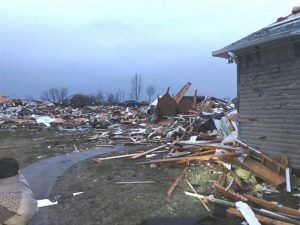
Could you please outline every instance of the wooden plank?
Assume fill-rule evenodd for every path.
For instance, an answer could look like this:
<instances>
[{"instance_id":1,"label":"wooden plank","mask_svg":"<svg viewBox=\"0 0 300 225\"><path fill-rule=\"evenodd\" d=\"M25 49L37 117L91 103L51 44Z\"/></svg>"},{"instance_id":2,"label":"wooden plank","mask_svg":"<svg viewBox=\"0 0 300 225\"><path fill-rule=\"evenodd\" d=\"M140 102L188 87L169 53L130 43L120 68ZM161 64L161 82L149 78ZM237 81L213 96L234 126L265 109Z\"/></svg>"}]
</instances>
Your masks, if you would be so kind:
<instances>
[{"instance_id":1,"label":"wooden plank","mask_svg":"<svg viewBox=\"0 0 300 225\"><path fill-rule=\"evenodd\" d=\"M255 214L256 218L261 222L264 224L269 225L293 225L290 223L284 222L272 219L258 214ZM241 215L240 211L234 208L228 208L227 211L229 214L240 218L244 218L242 214Z\"/></svg>"},{"instance_id":2,"label":"wooden plank","mask_svg":"<svg viewBox=\"0 0 300 225\"><path fill-rule=\"evenodd\" d=\"M136 155L131 158L134 159L138 158L147 154L161 149L167 147L167 144L153 148L141 153Z\"/></svg>"},{"instance_id":3,"label":"wooden plank","mask_svg":"<svg viewBox=\"0 0 300 225\"><path fill-rule=\"evenodd\" d=\"M124 181L120 182L116 182L116 184L120 185L127 184L147 184L156 183L153 181Z\"/></svg>"},{"instance_id":4,"label":"wooden plank","mask_svg":"<svg viewBox=\"0 0 300 225\"><path fill-rule=\"evenodd\" d=\"M237 193L230 190L228 190L226 191L224 187L221 185L217 183L214 183L213 186L214 190L215 190L220 193L231 198L236 201L241 201L239 200L246 201L247 201L247 198Z\"/></svg>"},{"instance_id":5,"label":"wooden plank","mask_svg":"<svg viewBox=\"0 0 300 225\"><path fill-rule=\"evenodd\" d=\"M191 84L190 82L189 82L185 84L181 89L175 96L174 99L177 104L181 101L185 94L188 90L190 88Z\"/></svg>"},{"instance_id":6,"label":"wooden plank","mask_svg":"<svg viewBox=\"0 0 300 225\"><path fill-rule=\"evenodd\" d=\"M184 168L184 169L179 175L171 186L167 192L167 195L170 197L180 182L188 170L186 169L188 168Z\"/></svg>"}]
</instances>

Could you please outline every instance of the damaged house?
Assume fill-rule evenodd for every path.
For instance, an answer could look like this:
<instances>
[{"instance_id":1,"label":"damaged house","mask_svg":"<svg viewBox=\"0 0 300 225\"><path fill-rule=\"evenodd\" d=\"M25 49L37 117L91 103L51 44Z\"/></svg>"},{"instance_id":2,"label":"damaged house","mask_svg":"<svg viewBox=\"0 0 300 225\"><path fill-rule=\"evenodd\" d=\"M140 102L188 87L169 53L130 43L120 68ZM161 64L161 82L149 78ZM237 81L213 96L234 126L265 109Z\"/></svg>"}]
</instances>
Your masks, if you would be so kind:
<instances>
[{"instance_id":1,"label":"damaged house","mask_svg":"<svg viewBox=\"0 0 300 225\"><path fill-rule=\"evenodd\" d=\"M233 43L232 44L212 53L213 56L227 59L230 63L235 62L237 65L237 89L239 120L239 138L257 149L263 152L275 155L280 155L284 154L288 155L290 165L296 169L300 169L300 60L300 7L294 7L291 14L285 17L281 17L274 23Z\"/></svg>"}]
</instances>

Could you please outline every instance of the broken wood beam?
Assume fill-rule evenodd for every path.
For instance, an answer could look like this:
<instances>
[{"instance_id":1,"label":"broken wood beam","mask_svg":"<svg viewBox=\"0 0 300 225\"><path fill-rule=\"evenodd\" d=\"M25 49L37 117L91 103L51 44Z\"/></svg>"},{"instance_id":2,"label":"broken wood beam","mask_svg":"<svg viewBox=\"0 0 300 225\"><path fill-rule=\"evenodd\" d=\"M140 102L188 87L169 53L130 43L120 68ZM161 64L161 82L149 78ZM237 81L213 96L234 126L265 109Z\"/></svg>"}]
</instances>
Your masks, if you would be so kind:
<instances>
[{"instance_id":1,"label":"broken wood beam","mask_svg":"<svg viewBox=\"0 0 300 225\"><path fill-rule=\"evenodd\" d=\"M187 92L191 85L191 82L188 82L188 84L187 82L175 96L174 99L175 100L177 104L181 101L185 94Z\"/></svg>"},{"instance_id":2,"label":"broken wood beam","mask_svg":"<svg viewBox=\"0 0 300 225\"><path fill-rule=\"evenodd\" d=\"M167 192L167 195L170 197L180 182L187 172L188 171L187 168L184 168L184 169L179 175L171 186Z\"/></svg>"},{"instance_id":3,"label":"broken wood beam","mask_svg":"<svg viewBox=\"0 0 300 225\"><path fill-rule=\"evenodd\" d=\"M270 202L266 200L258 198L248 193L243 194L243 196L247 198L250 201L256 204L261 206L262 207L267 209L272 210L289 215L298 217L300 220L300 211L297 210L289 207L276 204L277 203Z\"/></svg>"}]
</instances>

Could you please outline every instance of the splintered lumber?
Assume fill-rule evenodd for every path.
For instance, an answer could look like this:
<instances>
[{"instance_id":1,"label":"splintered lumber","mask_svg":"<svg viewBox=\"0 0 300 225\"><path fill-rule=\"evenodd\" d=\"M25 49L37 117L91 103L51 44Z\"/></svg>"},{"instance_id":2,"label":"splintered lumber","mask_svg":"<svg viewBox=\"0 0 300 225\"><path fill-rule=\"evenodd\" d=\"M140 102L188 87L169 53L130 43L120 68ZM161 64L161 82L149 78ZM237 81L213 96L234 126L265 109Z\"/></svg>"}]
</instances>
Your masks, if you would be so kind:
<instances>
[{"instance_id":1,"label":"splintered lumber","mask_svg":"<svg viewBox=\"0 0 300 225\"><path fill-rule=\"evenodd\" d=\"M294 224L300 225L300 221L298 220L292 219L286 216L281 215L267 210L254 208L255 207L251 207L251 209L255 212L267 217L271 217L270 218ZM210 201L211 202L222 205L232 207L236 207L236 205L235 203L224 200L219 199L209 196L207 196L196 194L189 192L185 192L185 194L192 197L206 199Z\"/></svg>"},{"instance_id":2,"label":"splintered lumber","mask_svg":"<svg viewBox=\"0 0 300 225\"><path fill-rule=\"evenodd\" d=\"M97 158L92 158L92 160L98 163L100 163L105 160L117 159L122 158L131 157L137 155L137 153L133 153L135 154L129 154L114 156L107 157Z\"/></svg>"},{"instance_id":3,"label":"splintered lumber","mask_svg":"<svg viewBox=\"0 0 300 225\"><path fill-rule=\"evenodd\" d=\"M179 175L171 186L167 192L167 195L170 197L180 182L185 175L187 171L187 168L184 168L184 169Z\"/></svg>"},{"instance_id":4,"label":"splintered lumber","mask_svg":"<svg viewBox=\"0 0 300 225\"><path fill-rule=\"evenodd\" d=\"M136 155L131 158L134 159L138 158L147 154L161 149L167 147L167 144L161 146L159 146L146 151L139 154L136 154Z\"/></svg>"},{"instance_id":5,"label":"splintered lumber","mask_svg":"<svg viewBox=\"0 0 300 225\"><path fill-rule=\"evenodd\" d=\"M153 181L126 181L122 182L117 182L115 183L119 185L128 184L147 184L156 183Z\"/></svg>"},{"instance_id":6,"label":"splintered lumber","mask_svg":"<svg viewBox=\"0 0 300 225\"><path fill-rule=\"evenodd\" d=\"M206 204L203 199L199 198L198 199L204 207L206 210L210 212L211 211ZM192 191L196 194L199 194L197 192L189 181L186 179L187 184L188 184Z\"/></svg>"},{"instance_id":7,"label":"splintered lumber","mask_svg":"<svg viewBox=\"0 0 300 225\"><path fill-rule=\"evenodd\" d=\"M300 211L297 210L292 208L280 205L278 205L272 202L270 202L266 200L258 198L248 193L242 195L245 197L250 201L267 209L272 210L283 213L289 215L299 217L300 220Z\"/></svg>"},{"instance_id":8,"label":"splintered lumber","mask_svg":"<svg viewBox=\"0 0 300 225\"><path fill-rule=\"evenodd\" d=\"M190 88L191 84L189 81L188 84L187 82L175 96L174 99L175 100L177 104L181 101L185 94L188 90Z\"/></svg>"},{"instance_id":9,"label":"splintered lumber","mask_svg":"<svg viewBox=\"0 0 300 225\"><path fill-rule=\"evenodd\" d=\"M231 151L244 151L244 153L250 152L248 151L247 151L239 147L234 147L225 145L213 144L209 144L201 143L199 144L193 144L193 145L201 147L206 147L210 148L223 149Z\"/></svg>"},{"instance_id":10,"label":"splintered lumber","mask_svg":"<svg viewBox=\"0 0 300 225\"><path fill-rule=\"evenodd\" d=\"M288 223L272 219L269 218L258 214L255 214L256 218L261 222L264 224L269 225L293 225L290 223ZM244 218L242 214L241 215L240 211L234 208L228 208L227 211L229 214L240 218Z\"/></svg>"},{"instance_id":11,"label":"splintered lumber","mask_svg":"<svg viewBox=\"0 0 300 225\"><path fill-rule=\"evenodd\" d=\"M250 171L254 174L267 182L271 184L275 187L277 187L285 183L285 177L281 175L264 165L249 157L247 157L243 163L240 165L244 168Z\"/></svg>"}]
</instances>

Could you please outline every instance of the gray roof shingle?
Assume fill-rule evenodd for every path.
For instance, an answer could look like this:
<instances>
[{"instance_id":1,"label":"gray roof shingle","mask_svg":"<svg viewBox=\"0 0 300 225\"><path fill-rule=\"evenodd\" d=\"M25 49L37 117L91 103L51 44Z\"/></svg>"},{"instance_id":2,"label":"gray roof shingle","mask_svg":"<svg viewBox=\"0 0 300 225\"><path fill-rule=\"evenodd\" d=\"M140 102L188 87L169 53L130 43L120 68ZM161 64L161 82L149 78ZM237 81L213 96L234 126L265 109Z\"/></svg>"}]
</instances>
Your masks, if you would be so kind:
<instances>
[{"instance_id":1,"label":"gray roof shingle","mask_svg":"<svg viewBox=\"0 0 300 225\"><path fill-rule=\"evenodd\" d=\"M240 50L251 46L255 46L263 43L288 37L295 35L300 35L300 13L298 12L288 16L284 18L279 18L278 21L264 28L245 37L219 50L213 52L212 55L218 57L228 58L228 52Z\"/></svg>"}]
</instances>

